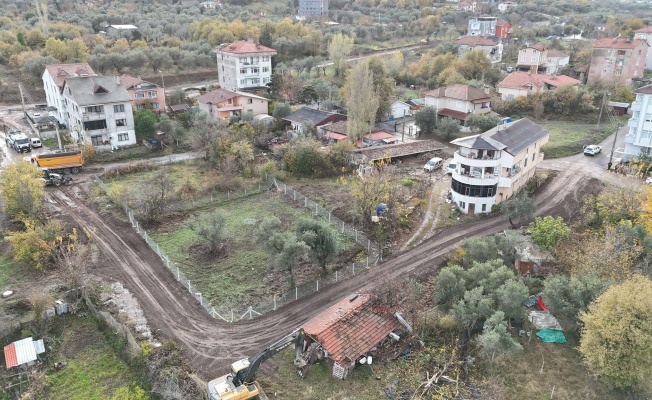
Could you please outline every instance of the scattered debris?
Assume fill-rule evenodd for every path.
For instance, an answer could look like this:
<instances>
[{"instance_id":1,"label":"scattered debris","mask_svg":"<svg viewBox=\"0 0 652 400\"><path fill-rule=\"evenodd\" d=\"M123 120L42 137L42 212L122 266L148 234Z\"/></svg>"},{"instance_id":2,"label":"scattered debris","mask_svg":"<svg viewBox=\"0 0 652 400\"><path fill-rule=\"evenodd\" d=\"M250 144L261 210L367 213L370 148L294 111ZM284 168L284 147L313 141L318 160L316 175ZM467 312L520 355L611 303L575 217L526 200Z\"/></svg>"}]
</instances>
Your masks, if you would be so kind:
<instances>
[{"instance_id":1,"label":"scattered debris","mask_svg":"<svg viewBox=\"0 0 652 400\"><path fill-rule=\"evenodd\" d=\"M11 290L7 290L2 293L2 298L7 298L13 295L14 293L15 292Z\"/></svg>"}]
</instances>

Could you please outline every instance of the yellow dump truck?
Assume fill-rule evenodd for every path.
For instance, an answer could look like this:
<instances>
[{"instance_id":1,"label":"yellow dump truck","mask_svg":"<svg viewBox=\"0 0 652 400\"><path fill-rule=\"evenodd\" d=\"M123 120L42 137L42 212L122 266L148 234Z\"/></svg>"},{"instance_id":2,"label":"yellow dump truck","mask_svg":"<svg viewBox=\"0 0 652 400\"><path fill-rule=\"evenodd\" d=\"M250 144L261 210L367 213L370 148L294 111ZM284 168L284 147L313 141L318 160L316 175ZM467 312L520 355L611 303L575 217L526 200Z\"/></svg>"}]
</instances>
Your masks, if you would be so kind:
<instances>
[{"instance_id":1,"label":"yellow dump truck","mask_svg":"<svg viewBox=\"0 0 652 400\"><path fill-rule=\"evenodd\" d=\"M83 154L78 149L77 151L42 154L34 156L31 159L32 163L36 164L40 169L58 173L68 174L72 173L75 174L80 172L84 163Z\"/></svg>"}]
</instances>

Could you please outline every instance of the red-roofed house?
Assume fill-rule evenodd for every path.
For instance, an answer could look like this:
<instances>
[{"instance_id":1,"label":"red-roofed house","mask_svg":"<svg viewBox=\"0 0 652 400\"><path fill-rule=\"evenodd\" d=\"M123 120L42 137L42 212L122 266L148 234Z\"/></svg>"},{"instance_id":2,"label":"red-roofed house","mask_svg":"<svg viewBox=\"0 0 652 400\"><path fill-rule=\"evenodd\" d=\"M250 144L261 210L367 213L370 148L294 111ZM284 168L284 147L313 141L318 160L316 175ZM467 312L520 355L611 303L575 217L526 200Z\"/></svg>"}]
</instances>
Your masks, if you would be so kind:
<instances>
[{"instance_id":1,"label":"red-roofed house","mask_svg":"<svg viewBox=\"0 0 652 400\"><path fill-rule=\"evenodd\" d=\"M590 68L587 81L590 83L602 80L609 80L620 79L627 83L631 82L632 78L642 77L648 52L649 45L647 41L643 39L615 38L603 38L594 43Z\"/></svg>"},{"instance_id":2,"label":"red-roofed house","mask_svg":"<svg viewBox=\"0 0 652 400\"><path fill-rule=\"evenodd\" d=\"M519 51L518 62L516 68L517 71L531 71L535 73L557 74L561 68L569 63L569 56L555 49L550 49L544 44L537 43L529 46Z\"/></svg>"},{"instance_id":3,"label":"red-roofed house","mask_svg":"<svg viewBox=\"0 0 652 400\"><path fill-rule=\"evenodd\" d=\"M467 52L475 50L481 50L485 52L492 63L496 63L502 61L503 46L500 41L486 36L466 36L457 40L456 44L458 45L458 57L463 57Z\"/></svg>"},{"instance_id":4,"label":"red-roofed house","mask_svg":"<svg viewBox=\"0 0 652 400\"><path fill-rule=\"evenodd\" d=\"M424 93L426 106L435 107L439 116L450 117L465 122L473 114L483 114L491 112L490 106L491 96L481 90L465 85L457 84L428 91Z\"/></svg>"},{"instance_id":5,"label":"red-roofed house","mask_svg":"<svg viewBox=\"0 0 652 400\"><path fill-rule=\"evenodd\" d=\"M641 39L645 40L650 45L652 45L652 26L648 26L635 31L635 39ZM652 70L652 51L648 51L645 63L645 70Z\"/></svg>"},{"instance_id":6,"label":"red-roofed house","mask_svg":"<svg viewBox=\"0 0 652 400\"><path fill-rule=\"evenodd\" d=\"M50 115L55 117L63 125L68 125L68 117L66 113L66 107L63 101L63 87L65 79L80 76L97 76L88 63L72 63L70 64L51 64L45 65L45 69L42 75L42 78L48 106L56 108L56 110L50 112Z\"/></svg>"},{"instance_id":7,"label":"red-roofed house","mask_svg":"<svg viewBox=\"0 0 652 400\"><path fill-rule=\"evenodd\" d=\"M459 1L456 7L457 11L475 12L476 8L476 3L468 0Z\"/></svg>"},{"instance_id":8,"label":"red-roofed house","mask_svg":"<svg viewBox=\"0 0 652 400\"><path fill-rule=\"evenodd\" d=\"M392 332L400 327L400 321L386 307L375 303L373 295L365 294L356 294L342 300L305 323L302 327L306 335L306 342L304 346L309 346L314 342L319 344L333 361L333 376L344 379L353 368L358 360L387 337Z\"/></svg>"},{"instance_id":9,"label":"red-roofed house","mask_svg":"<svg viewBox=\"0 0 652 400\"><path fill-rule=\"evenodd\" d=\"M531 93L536 93L546 91L553 90L557 87L565 85L579 85L580 81L565 75L555 75L537 74L529 72L515 71L509 75L501 82L497 86L497 90L503 100L512 100L517 97L526 96Z\"/></svg>"},{"instance_id":10,"label":"red-roofed house","mask_svg":"<svg viewBox=\"0 0 652 400\"><path fill-rule=\"evenodd\" d=\"M217 49L217 55L218 77L220 86L226 89L233 90L240 90L246 88L251 88L262 87L268 84L270 81L272 70L271 57L277 54L276 50L263 46L252 41L244 40L225 45Z\"/></svg>"},{"instance_id":11,"label":"red-roofed house","mask_svg":"<svg viewBox=\"0 0 652 400\"><path fill-rule=\"evenodd\" d=\"M149 102L153 111L160 114L165 112L166 107L164 87L147 81L142 80L140 76L136 77L125 75L121 75L120 79L122 83L128 91L131 101L134 110L144 109Z\"/></svg>"},{"instance_id":12,"label":"red-roofed house","mask_svg":"<svg viewBox=\"0 0 652 400\"><path fill-rule=\"evenodd\" d=\"M210 118L222 120L248 112L254 115L264 114L268 114L268 99L253 94L228 90L220 88L203 95L197 98L199 109L207 113Z\"/></svg>"}]
</instances>

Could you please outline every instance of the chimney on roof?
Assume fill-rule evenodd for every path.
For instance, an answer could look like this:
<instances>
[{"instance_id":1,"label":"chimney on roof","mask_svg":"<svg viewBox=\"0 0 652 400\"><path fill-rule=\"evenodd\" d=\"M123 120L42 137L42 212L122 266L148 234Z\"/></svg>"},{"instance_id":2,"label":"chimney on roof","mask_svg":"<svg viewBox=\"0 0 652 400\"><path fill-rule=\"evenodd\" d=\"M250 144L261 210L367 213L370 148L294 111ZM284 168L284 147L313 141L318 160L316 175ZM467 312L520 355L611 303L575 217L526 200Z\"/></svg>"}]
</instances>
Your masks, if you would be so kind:
<instances>
[{"instance_id":1,"label":"chimney on roof","mask_svg":"<svg viewBox=\"0 0 652 400\"><path fill-rule=\"evenodd\" d=\"M116 80L116 84L119 85L121 85L121 80L119 76L115 76Z\"/></svg>"}]
</instances>

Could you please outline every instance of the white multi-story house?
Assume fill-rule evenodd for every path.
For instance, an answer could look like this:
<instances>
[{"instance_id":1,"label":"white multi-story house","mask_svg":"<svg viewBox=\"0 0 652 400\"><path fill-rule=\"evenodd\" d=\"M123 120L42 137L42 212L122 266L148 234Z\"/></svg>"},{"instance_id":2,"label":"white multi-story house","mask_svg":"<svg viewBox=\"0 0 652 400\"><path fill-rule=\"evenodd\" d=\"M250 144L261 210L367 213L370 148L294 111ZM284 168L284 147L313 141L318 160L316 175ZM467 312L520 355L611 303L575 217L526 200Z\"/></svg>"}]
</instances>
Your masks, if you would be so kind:
<instances>
[{"instance_id":1,"label":"white multi-story house","mask_svg":"<svg viewBox=\"0 0 652 400\"><path fill-rule=\"evenodd\" d=\"M128 91L118 77L108 77L92 76L70 78L65 80L63 94L69 118L70 135L78 142L87 142L100 148L112 148L135 144L136 140L131 100Z\"/></svg>"},{"instance_id":2,"label":"white multi-story house","mask_svg":"<svg viewBox=\"0 0 652 400\"><path fill-rule=\"evenodd\" d=\"M648 26L635 31L635 38L640 39L644 39L648 44L648 45L652 46L652 26ZM645 63L645 70L652 70L652 51L648 51L646 56Z\"/></svg>"},{"instance_id":3,"label":"white multi-story house","mask_svg":"<svg viewBox=\"0 0 652 400\"><path fill-rule=\"evenodd\" d=\"M481 50L486 53L487 56L491 63L497 63L502 60L503 48L502 40L498 38L496 39L485 36L466 36L457 40L456 43L458 46L458 57L461 58L470 51Z\"/></svg>"},{"instance_id":4,"label":"white multi-story house","mask_svg":"<svg viewBox=\"0 0 652 400\"><path fill-rule=\"evenodd\" d=\"M97 76L88 63L71 63L69 64L51 64L45 65L45 69L42 75L43 84L46 97L47 105L51 108L50 115L56 118L61 125L68 125L68 121L63 96L63 88L65 79L74 77Z\"/></svg>"},{"instance_id":5,"label":"white multi-story house","mask_svg":"<svg viewBox=\"0 0 652 400\"><path fill-rule=\"evenodd\" d=\"M491 213L492 207L508 199L519 191L534 174L536 166L544 159L540 148L549 140L549 132L526 118L499 126L481 134L457 139L451 142L459 147L453 156L458 165L452 176L452 199L463 214Z\"/></svg>"},{"instance_id":6,"label":"white multi-story house","mask_svg":"<svg viewBox=\"0 0 652 400\"><path fill-rule=\"evenodd\" d=\"M239 90L250 88L262 87L270 83L272 71L271 57L277 54L276 50L261 45L249 40L244 40L225 45L216 50L219 82L221 87L230 90Z\"/></svg>"},{"instance_id":7,"label":"white multi-story house","mask_svg":"<svg viewBox=\"0 0 652 400\"><path fill-rule=\"evenodd\" d=\"M467 36L496 36L497 17L476 17L478 18L473 18L468 21L468 25Z\"/></svg>"},{"instance_id":8,"label":"white multi-story house","mask_svg":"<svg viewBox=\"0 0 652 400\"><path fill-rule=\"evenodd\" d=\"M431 90L424 93L425 99L425 106L436 108L438 116L453 118L465 123L471 115L485 114L491 112L491 96L483 91L467 85L456 84Z\"/></svg>"},{"instance_id":9,"label":"white multi-story house","mask_svg":"<svg viewBox=\"0 0 652 400\"><path fill-rule=\"evenodd\" d=\"M299 0L298 15L302 17L328 17L328 0Z\"/></svg>"},{"instance_id":10,"label":"white multi-story house","mask_svg":"<svg viewBox=\"0 0 652 400\"><path fill-rule=\"evenodd\" d=\"M541 72L549 75L558 74L560 69L569 63L569 56L562 52L554 49L549 49L546 45L537 43L538 44L531 45L519 51L518 62L516 68L517 71L530 71L536 73Z\"/></svg>"},{"instance_id":11,"label":"white multi-story house","mask_svg":"<svg viewBox=\"0 0 652 400\"><path fill-rule=\"evenodd\" d=\"M633 91L636 95L636 100L632 104L632 116L628 123L629 131L625 138L625 148L623 158L626 161L636 157L641 153L651 155L652 151L652 85L647 85Z\"/></svg>"}]
</instances>

